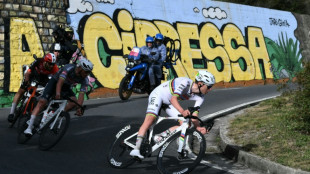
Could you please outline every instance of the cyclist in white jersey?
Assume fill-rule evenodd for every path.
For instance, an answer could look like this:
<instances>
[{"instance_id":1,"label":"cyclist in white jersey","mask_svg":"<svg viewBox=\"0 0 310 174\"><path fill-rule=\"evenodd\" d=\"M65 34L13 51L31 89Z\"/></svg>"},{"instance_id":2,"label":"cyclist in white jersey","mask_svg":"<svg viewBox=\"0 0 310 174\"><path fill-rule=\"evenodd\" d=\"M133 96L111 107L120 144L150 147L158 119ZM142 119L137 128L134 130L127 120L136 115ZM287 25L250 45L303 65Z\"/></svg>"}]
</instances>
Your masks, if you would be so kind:
<instances>
[{"instance_id":1,"label":"cyclist in white jersey","mask_svg":"<svg viewBox=\"0 0 310 174\"><path fill-rule=\"evenodd\" d=\"M150 95L148 101L148 105L145 119L139 130L136 143L136 147L131 151L130 155L138 157L141 159L145 158L140 154L140 147L145 135L147 131L157 118L160 109L163 103L169 106L164 111L171 117L177 117L180 113L185 117L190 115L190 111L186 109L185 111L179 103L178 100L194 100L195 102L194 107L201 106L204 100L204 95L208 93L211 89L215 82L215 78L210 72L206 71L199 71L195 78L195 82L188 78L182 77L173 79L162 84L154 89ZM203 127L200 127L198 120L194 119L192 121L196 129L203 134L207 134L207 130ZM163 134L171 132L179 126L175 126L162 133ZM198 116L198 111L194 113L193 112L193 116Z\"/></svg>"}]
</instances>

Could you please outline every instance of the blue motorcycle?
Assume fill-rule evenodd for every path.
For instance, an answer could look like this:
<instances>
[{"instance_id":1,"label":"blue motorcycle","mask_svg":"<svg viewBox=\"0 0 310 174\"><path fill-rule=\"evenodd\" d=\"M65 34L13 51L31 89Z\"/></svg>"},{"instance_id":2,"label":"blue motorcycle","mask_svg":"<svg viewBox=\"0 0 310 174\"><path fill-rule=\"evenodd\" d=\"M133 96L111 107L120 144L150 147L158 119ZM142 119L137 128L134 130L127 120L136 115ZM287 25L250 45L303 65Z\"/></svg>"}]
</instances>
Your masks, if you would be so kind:
<instances>
[{"instance_id":1,"label":"blue motorcycle","mask_svg":"<svg viewBox=\"0 0 310 174\"><path fill-rule=\"evenodd\" d=\"M138 94L142 94L146 93L149 94L151 93L148 75L148 69L149 63L151 63L147 55L141 54L140 48L138 47L133 47L129 55L124 55L125 60L127 65L125 69L127 72L125 76L121 81L119 87L119 95L122 100L126 100L130 97L133 92Z\"/></svg>"}]
</instances>

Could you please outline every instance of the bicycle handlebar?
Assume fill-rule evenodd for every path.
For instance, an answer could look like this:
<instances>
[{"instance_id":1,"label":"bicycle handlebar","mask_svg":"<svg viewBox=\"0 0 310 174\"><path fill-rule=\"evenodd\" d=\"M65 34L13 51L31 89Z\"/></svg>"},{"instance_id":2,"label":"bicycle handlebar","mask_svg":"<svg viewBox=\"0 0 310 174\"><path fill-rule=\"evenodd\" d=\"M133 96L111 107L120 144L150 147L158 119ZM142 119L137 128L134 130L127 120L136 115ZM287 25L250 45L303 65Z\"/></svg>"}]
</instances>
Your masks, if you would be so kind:
<instances>
[{"instance_id":1,"label":"bicycle handlebar","mask_svg":"<svg viewBox=\"0 0 310 174\"><path fill-rule=\"evenodd\" d=\"M196 116L191 115L194 113L194 112L199 110L201 108L198 106L196 107L188 107L189 112L190 110L190 115L186 117L183 118L188 119L196 119L200 122L200 126L202 127L206 127L206 128L209 132L212 128L214 124L214 120L210 120L206 122L206 126L204 123L201 119ZM183 115L181 114L179 114L178 117L183 117Z\"/></svg>"},{"instance_id":2,"label":"bicycle handlebar","mask_svg":"<svg viewBox=\"0 0 310 174\"><path fill-rule=\"evenodd\" d=\"M83 106L78 103L69 97L68 96L64 96L63 98L72 102L76 104L77 106L81 108L82 116L84 113L84 109L85 111L86 107L84 104Z\"/></svg>"}]
</instances>

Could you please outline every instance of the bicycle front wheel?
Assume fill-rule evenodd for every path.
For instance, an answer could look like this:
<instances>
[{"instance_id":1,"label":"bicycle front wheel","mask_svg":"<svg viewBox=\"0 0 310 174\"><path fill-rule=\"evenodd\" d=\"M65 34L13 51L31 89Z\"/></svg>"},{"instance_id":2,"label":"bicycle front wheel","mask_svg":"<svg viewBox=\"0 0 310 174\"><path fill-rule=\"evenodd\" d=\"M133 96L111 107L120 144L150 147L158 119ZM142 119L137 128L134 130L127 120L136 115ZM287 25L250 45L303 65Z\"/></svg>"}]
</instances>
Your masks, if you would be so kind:
<instances>
[{"instance_id":1,"label":"bicycle front wheel","mask_svg":"<svg viewBox=\"0 0 310 174\"><path fill-rule=\"evenodd\" d=\"M205 154L206 144L204 136L198 131L191 129L187 129L184 139L178 133L172 136L161 148L158 154L157 161L157 167L160 173L164 174L181 173L190 173L200 162ZM180 137L184 143L184 145L181 153L178 152L179 142Z\"/></svg>"},{"instance_id":2,"label":"bicycle front wheel","mask_svg":"<svg viewBox=\"0 0 310 174\"><path fill-rule=\"evenodd\" d=\"M18 135L17 140L19 144L23 144L27 142L31 137L32 136L27 136L24 134L24 130L26 130L28 126L27 122L30 118L30 115L28 114L23 115L23 114L19 117L18 122Z\"/></svg>"},{"instance_id":3,"label":"bicycle front wheel","mask_svg":"<svg viewBox=\"0 0 310 174\"><path fill-rule=\"evenodd\" d=\"M126 141L134 146L136 141L137 135L134 134L138 132L140 125L136 124L132 124L126 126L117 133L115 141L113 143L110 148L108 156L108 161L111 166L115 168L125 168L134 163L136 160L132 157L129 154L133 148L129 146L125 143L125 139L127 139Z\"/></svg>"},{"instance_id":4,"label":"bicycle front wheel","mask_svg":"<svg viewBox=\"0 0 310 174\"><path fill-rule=\"evenodd\" d=\"M40 150L48 150L55 146L61 139L64 135L66 131L69 126L70 121L70 117L69 113L65 112L61 112L54 125L55 126L52 126L55 120L56 116L51 119L42 129L39 140L39 146Z\"/></svg>"}]
</instances>

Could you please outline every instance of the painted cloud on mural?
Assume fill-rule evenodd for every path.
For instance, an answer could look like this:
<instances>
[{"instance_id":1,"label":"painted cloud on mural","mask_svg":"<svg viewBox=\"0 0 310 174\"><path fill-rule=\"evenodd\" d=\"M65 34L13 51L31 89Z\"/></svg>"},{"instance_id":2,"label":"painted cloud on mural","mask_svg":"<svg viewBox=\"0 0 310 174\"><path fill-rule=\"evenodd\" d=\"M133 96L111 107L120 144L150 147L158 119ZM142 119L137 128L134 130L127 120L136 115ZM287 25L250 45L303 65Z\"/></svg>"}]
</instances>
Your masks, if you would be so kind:
<instances>
[{"instance_id":1,"label":"painted cloud on mural","mask_svg":"<svg viewBox=\"0 0 310 174\"><path fill-rule=\"evenodd\" d=\"M199 13L201 11L196 7L192 10L196 13Z\"/></svg>"},{"instance_id":2,"label":"painted cloud on mural","mask_svg":"<svg viewBox=\"0 0 310 174\"><path fill-rule=\"evenodd\" d=\"M109 3L114 4L115 1L113 0L95 0L99 3L101 2L105 3Z\"/></svg>"},{"instance_id":3,"label":"painted cloud on mural","mask_svg":"<svg viewBox=\"0 0 310 174\"><path fill-rule=\"evenodd\" d=\"M207 8L203 8L202 13L205 18L209 18L214 19L216 18L221 19L226 19L227 17L227 15L225 11L220 9L221 8L215 7L217 8L210 7L209 8L205 9Z\"/></svg>"},{"instance_id":4,"label":"painted cloud on mural","mask_svg":"<svg viewBox=\"0 0 310 174\"><path fill-rule=\"evenodd\" d=\"M93 7L92 5L89 1L85 1L83 0L79 2L79 1L74 0L70 0L69 3L70 7L67 10L68 13L77 13L79 10L79 12L83 12L83 13L87 11L93 11Z\"/></svg>"}]
</instances>

